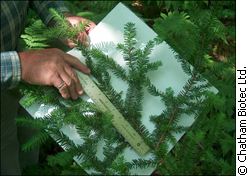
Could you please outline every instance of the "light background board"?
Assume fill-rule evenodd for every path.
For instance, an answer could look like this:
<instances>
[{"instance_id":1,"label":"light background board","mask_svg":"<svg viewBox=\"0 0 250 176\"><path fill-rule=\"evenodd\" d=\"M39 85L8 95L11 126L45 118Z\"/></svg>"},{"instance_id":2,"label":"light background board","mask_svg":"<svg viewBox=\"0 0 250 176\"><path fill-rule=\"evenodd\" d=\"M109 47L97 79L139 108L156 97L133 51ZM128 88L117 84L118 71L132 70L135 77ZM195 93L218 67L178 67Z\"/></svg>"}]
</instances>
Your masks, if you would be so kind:
<instances>
[{"instance_id":1,"label":"light background board","mask_svg":"<svg viewBox=\"0 0 250 176\"><path fill-rule=\"evenodd\" d=\"M123 43L124 25L129 22L135 23L135 27L137 30L137 34L136 38L138 41L138 46L144 47L149 40L153 40L157 35L152 29L125 6L120 2L95 28L89 35L91 45L99 44L102 42L113 42L114 44ZM163 43L155 47L150 57L150 61L153 62L161 60L163 64L157 71L150 72L148 76L153 84L161 91L165 91L166 88L171 87L175 92L176 96L182 89L189 77L182 71L181 64L175 58L173 52L167 44L164 41ZM165 107L164 105L158 97L154 97L146 92L142 105L143 109L142 114L142 122L148 129L151 133L155 129L154 125L149 120L149 115L159 115ZM53 110L53 107L47 105L33 104L32 106L26 109L33 117L41 117ZM75 127L70 125L65 125L62 129L63 132L71 138L76 144L80 144L84 142L77 133ZM143 156L139 156L135 151L130 148L126 148L123 155L128 162L138 158L148 159L153 157L153 154L149 152ZM127 86L125 83L118 79L111 73L112 77L112 84L115 90L122 91L126 94ZM107 54L115 60L126 69L126 64L123 60L121 53L111 49ZM190 116L183 114L180 118L179 124L185 126L190 126L194 121L194 116ZM145 169L135 169L131 170L131 174L145 175L149 175L153 172L155 168L149 168ZM68 53L78 58L84 63L84 57L82 56L80 51L74 49L68 52ZM97 157L103 160L102 147L105 142L100 140L97 152ZM178 141L184 133L175 134L175 137ZM80 98L91 101L87 95L84 95ZM213 88L211 89L217 94L217 89ZM79 164L80 160L75 159ZM19 102L21 103L25 97ZM170 151L172 149L173 145L169 150ZM86 172L91 173L91 170Z\"/></svg>"}]
</instances>

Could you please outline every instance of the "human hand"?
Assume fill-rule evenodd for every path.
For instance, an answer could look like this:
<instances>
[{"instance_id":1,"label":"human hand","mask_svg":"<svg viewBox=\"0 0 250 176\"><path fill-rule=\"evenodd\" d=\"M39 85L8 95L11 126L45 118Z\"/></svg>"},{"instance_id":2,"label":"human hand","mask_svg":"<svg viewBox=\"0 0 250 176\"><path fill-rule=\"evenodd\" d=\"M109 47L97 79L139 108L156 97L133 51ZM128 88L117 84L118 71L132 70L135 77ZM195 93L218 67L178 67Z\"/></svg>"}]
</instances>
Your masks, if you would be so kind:
<instances>
[{"instance_id":1,"label":"human hand","mask_svg":"<svg viewBox=\"0 0 250 176\"><path fill-rule=\"evenodd\" d=\"M52 85L58 88L63 82L64 84L59 90L60 94L61 92L62 97L66 99L70 97L75 100L79 95L83 94L83 90L79 80L76 71L72 67L77 69L86 74L90 74L90 70L80 60L73 56L62 51L62 50L55 48L50 48L52 49L32 50L18 53L19 55L21 66L21 80L28 83L36 85Z\"/></svg>"},{"instance_id":2,"label":"human hand","mask_svg":"<svg viewBox=\"0 0 250 176\"><path fill-rule=\"evenodd\" d=\"M76 36L76 39L81 39L79 40L84 41L86 46L90 45L89 44L88 36L87 35L93 30L96 25L94 22L90 21L89 26L85 28L87 29L84 31L83 31ZM83 22L87 20L89 19L87 19L82 17L76 16L73 15L73 14L66 12L68 13L64 13L64 16L65 14L67 20L69 21L72 26L74 26L78 24L79 22ZM67 46L71 47L69 48L73 48L77 45L74 43L69 39L62 39L61 41Z\"/></svg>"}]
</instances>

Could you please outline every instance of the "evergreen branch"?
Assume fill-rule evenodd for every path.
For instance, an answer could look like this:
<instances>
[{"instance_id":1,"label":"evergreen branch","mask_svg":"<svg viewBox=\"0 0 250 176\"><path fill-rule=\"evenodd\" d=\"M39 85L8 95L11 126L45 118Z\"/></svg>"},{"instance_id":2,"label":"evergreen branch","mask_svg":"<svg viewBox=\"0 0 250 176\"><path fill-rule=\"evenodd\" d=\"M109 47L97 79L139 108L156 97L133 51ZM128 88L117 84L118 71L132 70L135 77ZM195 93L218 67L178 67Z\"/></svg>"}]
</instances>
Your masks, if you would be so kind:
<instances>
[{"instance_id":1,"label":"evergreen branch","mask_svg":"<svg viewBox=\"0 0 250 176\"><path fill-rule=\"evenodd\" d=\"M40 131L38 132L33 136L32 137L29 141L22 146L22 150L26 152L38 147L46 142L47 139L51 137L50 136L47 132L43 131Z\"/></svg>"},{"instance_id":2,"label":"evergreen branch","mask_svg":"<svg viewBox=\"0 0 250 176\"><path fill-rule=\"evenodd\" d=\"M132 100L132 96L134 92L133 93L134 88L134 84L132 83L128 84L130 85L128 89L129 89L128 93L129 92L128 100L127 103L128 101L127 105L128 104L126 108L126 109L130 109L131 102Z\"/></svg>"},{"instance_id":3,"label":"evergreen branch","mask_svg":"<svg viewBox=\"0 0 250 176\"><path fill-rule=\"evenodd\" d=\"M95 158L97 157L92 157L92 161L101 173L106 175L107 174L105 170L103 170L101 166L100 167Z\"/></svg>"},{"instance_id":4,"label":"evergreen branch","mask_svg":"<svg viewBox=\"0 0 250 176\"><path fill-rule=\"evenodd\" d=\"M137 124L134 120L134 119L129 116L128 117L128 118L133 124L136 128L139 133L140 133L143 138L145 138L145 136Z\"/></svg>"},{"instance_id":5,"label":"evergreen branch","mask_svg":"<svg viewBox=\"0 0 250 176\"><path fill-rule=\"evenodd\" d=\"M108 94L108 96L113 97L112 99L113 101L114 99L113 104L116 104L123 113L124 115L125 113L125 117L127 117L132 123L136 128L139 133L140 133L143 138L145 138L145 136L141 130L140 129L136 122L134 121L132 117L127 115L128 113L128 111L124 108L123 107L120 103L121 102L116 101L116 99L113 94L108 87L104 86L106 87L106 94ZM103 81L100 79L98 79L98 81L100 84L104 85Z\"/></svg>"},{"instance_id":6,"label":"evergreen branch","mask_svg":"<svg viewBox=\"0 0 250 176\"><path fill-rule=\"evenodd\" d=\"M115 62L113 58L111 58L104 54L102 52L100 49L92 49L90 52L92 57L98 60L100 65L101 64L104 66L102 67L103 69L105 65L105 69L109 69L118 77L125 81L129 80L128 79L128 77L127 77L125 69Z\"/></svg>"},{"instance_id":7,"label":"evergreen branch","mask_svg":"<svg viewBox=\"0 0 250 176\"><path fill-rule=\"evenodd\" d=\"M203 37L201 50L197 66L196 65L196 69L194 75L191 80L188 87L187 88L185 92L182 96L182 100L186 96L195 80L199 71L200 66L203 55L205 42L206 38L206 33L204 33ZM165 136L167 132L167 130L165 130L162 135L155 148L155 151L158 150L160 144L162 143ZM177 112L179 105L180 104L176 104L174 111L168 123L169 126L172 122L175 116L175 115ZM165 163L164 159L162 157L161 160ZM211 22L213 17L212 15ZM164 166L167 168L167 165ZM207 28L209 26L208 24ZM213 14L214 16L214 13Z\"/></svg>"},{"instance_id":8,"label":"evergreen branch","mask_svg":"<svg viewBox=\"0 0 250 176\"><path fill-rule=\"evenodd\" d=\"M138 169L137 168L145 169L151 167L156 167L158 164L158 162L153 159L146 160L144 159L139 158L137 159L133 159L131 163L128 164L128 166L130 169L134 168Z\"/></svg>"},{"instance_id":9,"label":"evergreen branch","mask_svg":"<svg viewBox=\"0 0 250 176\"><path fill-rule=\"evenodd\" d=\"M143 138L145 138L145 136L131 116L127 116L127 112L128 113L126 109L124 108L123 107L120 103L121 102L116 101L116 99L108 87L104 86L106 87L106 94L109 94L107 95L113 97L112 99L114 100L113 103L114 104L118 106L119 108L123 113L124 115L125 113L125 117L127 117L132 123L136 128L139 133L140 133ZM98 82L103 85L104 85L103 81L100 79L98 79Z\"/></svg>"},{"instance_id":10,"label":"evergreen branch","mask_svg":"<svg viewBox=\"0 0 250 176\"><path fill-rule=\"evenodd\" d=\"M54 156L49 156L47 157L48 163L49 165L53 166L57 164L61 164L59 165L64 166L70 162L74 161L73 160L73 157L70 152L62 151L64 152L61 152L57 154Z\"/></svg>"},{"instance_id":11,"label":"evergreen branch","mask_svg":"<svg viewBox=\"0 0 250 176\"><path fill-rule=\"evenodd\" d=\"M200 65L203 55L204 48L206 36L206 35L205 33L202 41L202 45L200 54L197 67L196 68L194 75L192 78L190 83L184 94L183 93L182 98L183 100L189 91L191 87L195 80L199 70ZM176 104L174 111L168 123L169 126L172 122L178 110L179 106L179 104ZM156 151L159 147L159 146L162 142L167 132L166 130L165 130L162 135L155 148Z\"/></svg>"},{"instance_id":12,"label":"evergreen branch","mask_svg":"<svg viewBox=\"0 0 250 176\"><path fill-rule=\"evenodd\" d=\"M124 143L124 142L115 147L112 146L112 142L108 140L104 142L106 142L106 144L103 149L104 150L103 155L104 153L105 157L103 161L105 163L107 163L107 166L111 164L113 161L114 160L121 154L123 154L121 153L125 151L123 150L127 147L127 143Z\"/></svg>"},{"instance_id":13,"label":"evergreen branch","mask_svg":"<svg viewBox=\"0 0 250 176\"><path fill-rule=\"evenodd\" d=\"M34 128L32 129L40 130L44 129L45 126L49 124L48 123L46 120L47 117L44 118L46 119L35 118L35 119L28 117L18 117L20 118L16 118L15 121L18 125L29 128Z\"/></svg>"},{"instance_id":14,"label":"evergreen branch","mask_svg":"<svg viewBox=\"0 0 250 176\"><path fill-rule=\"evenodd\" d=\"M87 139L85 139L85 141L82 145L77 147L73 147L69 148L69 153L76 153L78 159L83 159L82 157L84 157L83 163L84 161L83 166L87 164L85 163L88 161L94 164L95 168L96 168L102 173L106 175L106 171L102 169L103 168L99 165L101 164L98 159L99 158L95 157L96 151L96 147L97 143L95 143L89 138Z\"/></svg>"},{"instance_id":15,"label":"evergreen branch","mask_svg":"<svg viewBox=\"0 0 250 176\"><path fill-rule=\"evenodd\" d=\"M108 97L113 100L113 104L117 106L124 114L125 112L126 117L132 122L138 131L143 137L144 139L145 137L145 136L140 129L136 123L131 117L132 116L127 116L128 111L124 109L126 108L123 108L123 106L119 101L118 102L116 97L112 91L112 90L109 86L108 87L105 83L101 78L98 78L96 77L99 83L100 84L102 85L104 89L101 90L104 90L105 88L105 92ZM133 91L127 91L131 93L131 95L127 97L129 97L129 103L131 102ZM98 53L99 57L100 55L102 56L103 54L100 54L100 51L95 52L96 54ZM96 59L97 57L97 55L93 55L95 56ZM128 106L126 109L129 109ZM92 74L94 74L93 71ZM105 58L107 58L106 56Z\"/></svg>"},{"instance_id":16,"label":"evergreen branch","mask_svg":"<svg viewBox=\"0 0 250 176\"><path fill-rule=\"evenodd\" d=\"M122 175L130 175L130 174L128 170L128 163L124 157L125 156L120 156L122 157L118 157L114 162L112 162L111 166L112 170L114 170L117 174Z\"/></svg>"}]
</instances>

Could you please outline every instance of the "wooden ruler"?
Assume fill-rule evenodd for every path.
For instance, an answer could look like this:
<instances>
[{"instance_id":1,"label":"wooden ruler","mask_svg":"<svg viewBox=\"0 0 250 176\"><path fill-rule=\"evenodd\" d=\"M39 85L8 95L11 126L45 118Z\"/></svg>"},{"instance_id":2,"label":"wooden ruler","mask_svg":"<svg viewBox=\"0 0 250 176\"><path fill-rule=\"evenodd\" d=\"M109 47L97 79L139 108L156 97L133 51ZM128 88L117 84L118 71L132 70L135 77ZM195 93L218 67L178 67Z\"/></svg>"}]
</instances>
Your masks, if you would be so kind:
<instances>
[{"instance_id":1,"label":"wooden ruler","mask_svg":"<svg viewBox=\"0 0 250 176\"><path fill-rule=\"evenodd\" d=\"M138 154L143 155L148 152L150 148L147 145L143 139L133 128L125 119L122 115L109 100L104 94L97 86L89 76L77 70L76 70L79 79L84 91L103 112L108 111L113 115L113 123L112 123L119 132L135 150Z\"/></svg>"}]
</instances>

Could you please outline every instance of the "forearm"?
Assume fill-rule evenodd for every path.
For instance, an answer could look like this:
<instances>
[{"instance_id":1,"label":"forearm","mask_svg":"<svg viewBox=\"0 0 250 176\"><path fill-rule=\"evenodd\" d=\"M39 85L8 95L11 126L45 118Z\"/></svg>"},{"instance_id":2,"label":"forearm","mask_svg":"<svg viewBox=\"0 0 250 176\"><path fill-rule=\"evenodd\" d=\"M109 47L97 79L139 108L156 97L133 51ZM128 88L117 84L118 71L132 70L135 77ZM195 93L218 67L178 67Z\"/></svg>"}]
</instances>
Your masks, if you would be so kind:
<instances>
[{"instance_id":1,"label":"forearm","mask_svg":"<svg viewBox=\"0 0 250 176\"><path fill-rule=\"evenodd\" d=\"M10 89L15 87L16 86L17 86L21 79L21 71L20 60L18 55L16 51L10 51L6 52L1 52L1 90Z\"/></svg>"},{"instance_id":2,"label":"forearm","mask_svg":"<svg viewBox=\"0 0 250 176\"><path fill-rule=\"evenodd\" d=\"M69 12L69 11L68 7L67 7L65 2L61 1L30 1L31 7L34 11L35 10L38 15L45 25L48 26L49 24L49 23L53 17L49 10L50 8L54 8L57 12L62 13Z\"/></svg>"}]
</instances>

